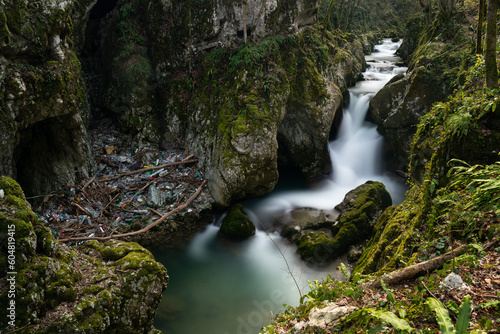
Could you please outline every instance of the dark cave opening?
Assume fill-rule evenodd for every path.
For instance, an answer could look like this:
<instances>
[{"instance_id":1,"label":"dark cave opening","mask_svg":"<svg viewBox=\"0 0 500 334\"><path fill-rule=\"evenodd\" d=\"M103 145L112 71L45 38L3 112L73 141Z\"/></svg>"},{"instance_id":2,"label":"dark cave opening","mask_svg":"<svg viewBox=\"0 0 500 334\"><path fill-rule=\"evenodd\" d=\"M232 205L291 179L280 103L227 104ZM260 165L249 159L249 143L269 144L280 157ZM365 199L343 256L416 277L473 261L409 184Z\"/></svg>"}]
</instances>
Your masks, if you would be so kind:
<instances>
[{"instance_id":1,"label":"dark cave opening","mask_svg":"<svg viewBox=\"0 0 500 334\"><path fill-rule=\"evenodd\" d=\"M85 175L85 154L81 148L81 119L70 115L64 115L47 119L37 123L20 132L19 141L14 154L14 160L16 171L16 178L28 197L47 193L52 190L59 189L64 185L73 183Z\"/></svg>"}]
</instances>

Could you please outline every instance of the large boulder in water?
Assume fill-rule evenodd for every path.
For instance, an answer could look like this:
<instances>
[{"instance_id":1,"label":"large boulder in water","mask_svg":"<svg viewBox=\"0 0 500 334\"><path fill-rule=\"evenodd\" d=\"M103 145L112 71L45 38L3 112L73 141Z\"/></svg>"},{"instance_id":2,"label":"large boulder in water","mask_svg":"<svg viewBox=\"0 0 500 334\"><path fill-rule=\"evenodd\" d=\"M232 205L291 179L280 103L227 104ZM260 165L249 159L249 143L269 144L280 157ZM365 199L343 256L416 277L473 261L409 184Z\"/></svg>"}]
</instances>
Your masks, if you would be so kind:
<instances>
[{"instance_id":1,"label":"large boulder in water","mask_svg":"<svg viewBox=\"0 0 500 334\"><path fill-rule=\"evenodd\" d=\"M251 220L246 216L242 210L244 206L241 204L237 204L231 208L226 215L223 220L219 232L220 235L231 238L236 239L246 239L254 235L256 230L255 226Z\"/></svg>"},{"instance_id":2,"label":"large boulder in water","mask_svg":"<svg viewBox=\"0 0 500 334\"><path fill-rule=\"evenodd\" d=\"M337 207L342 209L338 219L333 222L326 221L321 224L317 224L313 227L303 228L298 236L294 234L292 239L299 243L297 251L305 261L317 264L324 264L347 252L350 246L362 242L371 236L375 223L385 209L392 204L392 200L384 185L380 182L368 181L368 182L350 191L345 197L342 203Z\"/></svg>"}]
</instances>

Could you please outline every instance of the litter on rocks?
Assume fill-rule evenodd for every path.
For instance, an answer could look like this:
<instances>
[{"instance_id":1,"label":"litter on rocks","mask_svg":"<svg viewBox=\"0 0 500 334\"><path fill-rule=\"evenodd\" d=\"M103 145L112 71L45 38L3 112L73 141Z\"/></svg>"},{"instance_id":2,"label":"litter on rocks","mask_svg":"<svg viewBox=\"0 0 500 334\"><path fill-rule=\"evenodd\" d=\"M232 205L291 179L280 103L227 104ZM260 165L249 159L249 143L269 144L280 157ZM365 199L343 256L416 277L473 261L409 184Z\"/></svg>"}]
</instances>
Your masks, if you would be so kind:
<instances>
[{"instance_id":1,"label":"litter on rocks","mask_svg":"<svg viewBox=\"0 0 500 334\"><path fill-rule=\"evenodd\" d=\"M203 173L196 168L197 158L183 150L171 149L162 151L149 148L144 148L133 153L120 149L117 136L112 131L102 133L93 133L93 152L96 165L95 174L77 185L67 185L63 194L52 194L45 196L35 211L39 217L58 239L89 237L106 237L137 229L137 223L141 227L146 226L168 212L177 207L191 197L204 181ZM203 189L186 210L189 214L197 212L197 208L213 201L207 189Z\"/></svg>"}]
</instances>

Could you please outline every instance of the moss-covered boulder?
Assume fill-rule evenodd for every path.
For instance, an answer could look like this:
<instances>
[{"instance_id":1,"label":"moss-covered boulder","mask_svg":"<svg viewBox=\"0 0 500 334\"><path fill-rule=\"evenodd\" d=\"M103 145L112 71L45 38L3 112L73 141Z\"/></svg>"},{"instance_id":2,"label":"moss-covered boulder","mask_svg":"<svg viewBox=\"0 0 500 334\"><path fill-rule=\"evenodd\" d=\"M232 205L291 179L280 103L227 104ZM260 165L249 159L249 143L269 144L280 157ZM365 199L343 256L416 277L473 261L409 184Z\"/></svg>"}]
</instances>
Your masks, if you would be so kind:
<instances>
[{"instance_id":1,"label":"moss-covered boulder","mask_svg":"<svg viewBox=\"0 0 500 334\"><path fill-rule=\"evenodd\" d=\"M412 137L415 133L420 117L430 111L432 104L445 98L447 93L447 88L442 86L440 82L430 76L429 71L422 67L405 76L399 76L390 82L377 93L370 102L370 111L381 133L387 140L391 153L389 158L392 164L395 169L406 170L409 159L408 154Z\"/></svg>"},{"instance_id":2,"label":"moss-covered boulder","mask_svg":"<svg viewBox=\"0 0 500 334\"><path fill-rule=\"evenodd\" d=\"M167 287L168 277L165 268L154 259L151 253L136 243L112 241L101 243L95 241L86 243L78 247L69 247L58 242L30 209L18 184L10 178L0 176L0 189L4 189L4 196L0 201L0 260L1 266L0 285L7 288L0 293L0 304L9 305L14 301L16 310L12 312L3 307L0 313L0 327L22 333L146 333L154 331L152 325L161 296L162 291ZM10 281L15 281L15 286L8 285Z\"/></svg>"},{"instance_id":3,"label":"moss-covered boulder","mask_svg":"<svg viewBox=\"0 0 500 334\"><path fill-rule=\"evenodd\" d=\"M244 205L240 204L235 204L227 213L222 222L219 232L220 235L230 238L237 239L246 239L254 235L256 230L255 226L251 220L246 216L242 210Z\"/></svg>"},{"instance_id":4,"label":"moss-covered boulder","mask_svg":"<svg viewBox=\"0 0 500 334\"><path fill-rule=\"evenodd\" d=\"M368 181L368 182L350 191L339 206L342 210L337 220L333 222L326 222L316 226L321 228L307 228L301 231L300 238L295 237L298 241L298 247L297 251L305 261L313 263L322 264L326 263L347 252L350 246L362 242L370 237L372 233L374 225L384 210L392 204L392 200L384 185L380 182Z\"/></svg>"},{"instance_id":5,"label":"moss-covered boulder","mask_svg":"<svg viewBox=\"0 0 500 334\"><path fill-rule=\"evenodd\" d=\"M281 235L292 242L297 243L301 236L301 231L306 230L312 230L329 229L337 220L340 212L336 210L320 210L309 208L297 208L281 216L276 218L276 224L281 225Z\"/></svg>"}]
</instances>

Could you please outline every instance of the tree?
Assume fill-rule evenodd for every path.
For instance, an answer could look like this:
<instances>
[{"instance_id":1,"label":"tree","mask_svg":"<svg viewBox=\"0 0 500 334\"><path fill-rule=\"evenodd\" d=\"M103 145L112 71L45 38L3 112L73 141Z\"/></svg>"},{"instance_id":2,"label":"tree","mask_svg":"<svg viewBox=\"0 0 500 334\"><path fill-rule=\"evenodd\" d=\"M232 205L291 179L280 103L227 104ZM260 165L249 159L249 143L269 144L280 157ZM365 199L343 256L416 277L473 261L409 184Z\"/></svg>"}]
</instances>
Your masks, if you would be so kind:
<instances>
[{"instance_id":1,"label":"tree","mask_svg":"<svg viewBox=\"0 0 500 334\"><path fill-rule=\"evenodd\" d=\"M455 0L438 0L438 4L440 13L446 18L448 18L453 13L454 9Z\"/></svg>"},{"instance_id":2,"label":"tree","mask_svg":"<svg viewBox=\"0 0 500 334\"><path fill-rule=\"evenodd\" d=\"M481 54L482 52L482 29L484 21L485 0L480 0L479 4L478 23L477 27L476 44L476 54Z\"/></svg>"},{"instance_id":3,"label":"tree","mask_svg":"<svg viewBox=\"0 0 500 334\"><path fill-rule=\"evenodd\" d=\"M246 0L243 0L243 11L242 16L243 24L243 28L244 44L248 43L247 42L247 29L246 18L247 4Z\"/></svg>"},{"instance_id":4,"label":"tree","mask_svg":"<svg viewBox=\"0 0 500 334\"><path fill-rule=\"evenodd\" d=\"M498 79L498 70L496 56L497 23L498 3L500 0L488 0L487 21L487 27L485 45L485 68L486 86L490 89L495 89L499 88Z\"/></svg>"}]
</instances>

